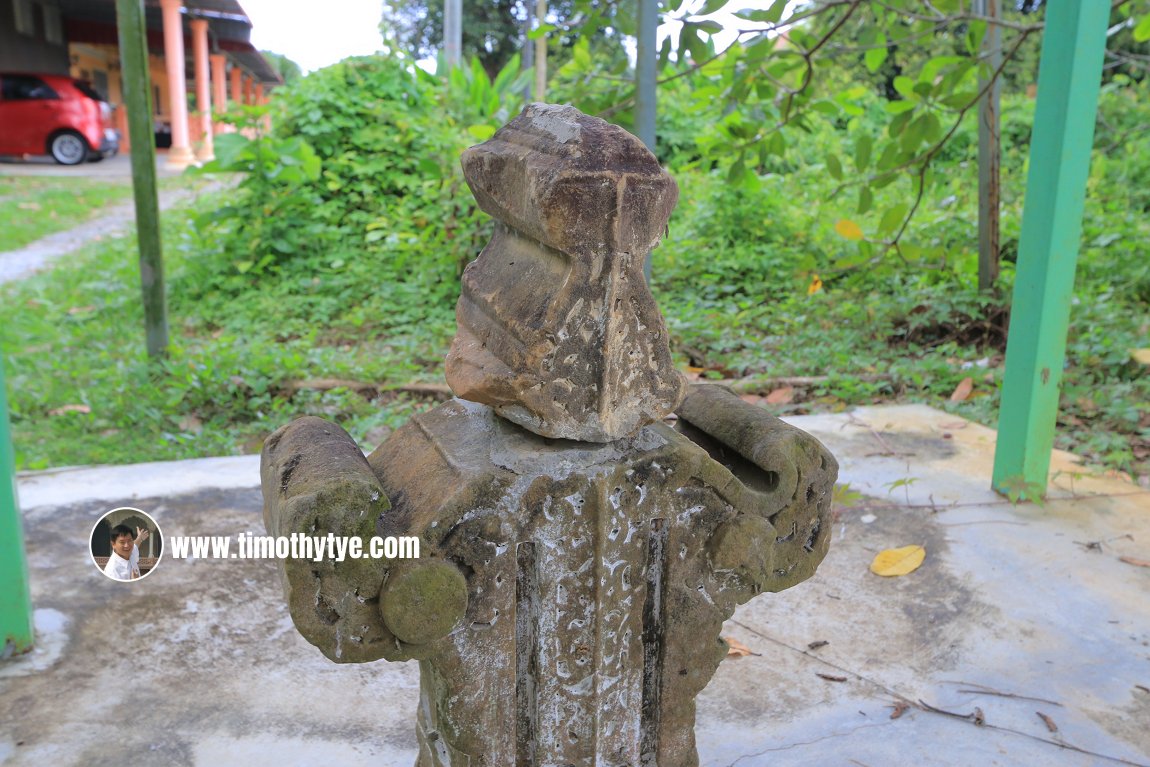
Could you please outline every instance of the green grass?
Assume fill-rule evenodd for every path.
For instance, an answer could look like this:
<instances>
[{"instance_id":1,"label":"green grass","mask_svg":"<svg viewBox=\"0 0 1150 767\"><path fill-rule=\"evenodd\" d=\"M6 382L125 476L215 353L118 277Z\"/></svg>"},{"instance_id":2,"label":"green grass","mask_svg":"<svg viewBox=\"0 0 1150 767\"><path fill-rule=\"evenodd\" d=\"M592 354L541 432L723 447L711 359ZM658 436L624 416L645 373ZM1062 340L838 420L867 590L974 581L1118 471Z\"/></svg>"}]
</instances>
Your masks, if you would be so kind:
<instances>
[{"instance_id":1,"label":"green grass","mask_svg":"<svg viewBox=\"0 0 1150 767\"><path fill-rule=\"evenodd\" d=\"M0 175L0 252L18 249L47 235L75 227L101 214L107 206L130 198L132 191L130 178L108 180L100 179L39 176L18 176Z\"/></svg>"},{"instance_id":2,"label":"green grass","mask_svg":"<svg viewBox=\"0 0 1150 767\"><path fill-rule=\"evenodd\" d=\"M80 464L133 462L255 452L268 432L297 416L314 413L342 423L360 440L376 440L430 401L394 392L383 392L374 403L349 390L292 389L291 382L334 377L392 385L416 379L431 380L449 342L452 325L449 311L396 337L353 338L334 330L309 331L303 316L310 304L301 301L296 312L284 311L284 301L295 289L286 284L268 285L266 292L242 303L189 296L189 262L198 255L191 248L187 209L165 215L165 258L171 292L171 357L159 365L146 360L135 240L129 236L91 244L50 271L0 288L0 320L17 464L24 469Z\"/></svg>"},{"instance_id":3,"label":"green grass","mask_svg":"<svg viewBox=\"0 0 1150 767\"><path fill-rule=\"evenodd\" d=\"M172 356L161 366L145 360L134 241L129 236L94 244L48 273L0 289L0 315L18 461L22 469L88 463L117 463L255 452L266 434L295 417L312 413L340 423L361 443L372 443L434 400L388 391L409 382L442 382L442 361L454 329L450 301L424 302L418 285L370 283L370 262L316 274L286 271L251 282L242 298L202 288L204 264L187 210L168 214L164 231L170 293ZM873 403L925 402L994 427L1003 358L996 345L971 342L984 299L943 286L901 282L882 293L830 288L815 293L748 282L728 285L698 276L722 267L686 242L671 242L656 252L657 291L680 367L701 366L705 378L824 376L824 381L796 389L793 402L772 408L779 413L799 414ZM1095 464L1145 475L1150 381L1125 357L1127 348L1146 343L1147 319L1123 299L1078 301L1071 340L1058 446L1079 451ZM366 397L350 388L298 388L295 383L324 377L373 384L378 393ZM951 403L950 393L967 376L974 378L974 393L964 402ZM1083 257L1087 267L1098 254L1089 247Z\"/></svg>"},{"instance_id":4,"label":"green grass","mask_svg":"<svg viewBox=\"0 0 1150 767\"><path fill-rule=\"evenodd\" d=\"M268 268L251 266L262 253L249 230L227 228L246 219L243 193L219 194L198 212L231 207L219 225L189 211L168 213L164 230L172 341L171 359L160 365L145 360L136 255L130 237L97 243L45 274L0 289L0 319L18 460L24 469L83 463L115 463L253 452L270 431L302 414L335 420L366 446L434 400L395 391L409 382L442 382L442 361L450 342L458 278L433 225L414 223L418 213L433 222L448 218L441 208L420 209L422 188L414 183L398 208L386 210L386 227L366 230L345 215L346 194L324 203L333 224L318 248L309 247L316 221L277 220L299 248L279 251ZM665 242L654 254L655 288L678 365L708 379L815 377L772 410L785 414L838 410L861 404L922 402L995 427L1004 359L1004 311L1010 295L1021 211L1025 150L1008 146L1004 160L1003 277L994 294L978 294L973 121L941 164L907 237L924 256L907 265L889 256L877 261L836 232L836 221L857 218L854 201L831 195L834 184L820 163L839 137L830 130L815 133L753 187L732 186L721 171L684 167L673 171L683 194ZM1057 446L1075 451L1095 466L1150 476L1150 375L1130 357L1131 350L1150 347L1150 268L1142 250L1150 237L1150 203L1141 180L1150 176L1150 148L1143 139L1097 152L1092 168L1065 370ZM876 209L907 198L901 182L876 192ZM965 399L951 402L951 394L968 377L974 387ZM344 379L349 385L300 385L315 379Z\"/></svg>"}]
</instances>

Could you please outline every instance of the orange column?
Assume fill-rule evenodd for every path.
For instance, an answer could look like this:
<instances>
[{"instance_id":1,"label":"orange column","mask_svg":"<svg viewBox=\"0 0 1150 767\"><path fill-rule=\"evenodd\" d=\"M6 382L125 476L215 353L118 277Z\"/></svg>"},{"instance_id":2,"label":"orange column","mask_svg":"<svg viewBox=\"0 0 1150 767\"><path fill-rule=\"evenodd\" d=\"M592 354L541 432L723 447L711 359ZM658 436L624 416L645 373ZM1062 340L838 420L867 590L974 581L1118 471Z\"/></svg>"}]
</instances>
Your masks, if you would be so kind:
<instances>
[{"instance_id":1,"label":"orange column","mask_svg":"<svg viewBox=\"0 0 1150 767\"><path fill-rule=\"evenodd\" d=\"M212 97L213 114L217 115L227 111L227 99L226 54L210 54Z\"/></svg>"},{"instance_id":2,"label":"orange column","mask_svg":"<svg viewBox=\"0 0 1150 767\"><path fill-rule=\"evenodd\" d=\"M230 74L230 97L234 106L242 104L242 70L237 66L233 65Z\"/></svg>"},{"instance_id":3,"label":"orange column","mask_svg":"<svg viewBox=\"0 0 1150 767\"><path fill-rule=\"evenodd\" d=\"M201 130L202 142L196 158L202 162L211 161L214 157L211 92L209 74L208 31L208 20L197 18L190 22L192 33L196 86L196 100Z\"/></svg>"},{"instance_id":4,"label":"orange column","mask_svg":"<svg viewBox=\"0 0 1150 767\"><path fill-rule=\"evenodd\" d=\"M264 92L264 87L262 83L256 82L254 88L254 103L258 105L263 105L267 103ZM270 114L265 113L261 118L260 122L265 133L269 133L271 128L270 123Z\"/></svg>"},{"instance_id":5,"label":"orange column","mask_svg":"<svg viewBox=\"0 0 1150 767\"><path fill-rule=\"evenodd\" d=\"M174 169L183 169L195 159L190 148L189 139L185 71L186 64L181 14L182 0L160 0L162 12L165 47L165 56L169 85L169 95L172 142L167 158L167 167Z\"/></svg>"},{"instance_id":6,"label":"orange column","mask_svg":"<svg viewBox=\"0 0 1150 767\"><path fill-rule=\"evenodd\" d=\"M249 105L253 104L252 93L253 78L245 75L243 78L243 103Z\"/></svg>"}]
</instances>

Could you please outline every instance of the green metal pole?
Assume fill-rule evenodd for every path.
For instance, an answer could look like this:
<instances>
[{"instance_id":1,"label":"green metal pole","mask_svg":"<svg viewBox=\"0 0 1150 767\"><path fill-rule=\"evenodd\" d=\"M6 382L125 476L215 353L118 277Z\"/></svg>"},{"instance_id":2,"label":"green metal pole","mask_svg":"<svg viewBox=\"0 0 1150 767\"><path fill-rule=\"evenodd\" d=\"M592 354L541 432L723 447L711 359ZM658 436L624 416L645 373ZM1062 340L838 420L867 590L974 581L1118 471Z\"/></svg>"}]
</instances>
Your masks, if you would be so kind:
<instances>
[{"instance_id":1,"label":"green metal pole","mask_svg":"<svg viewBox=\"0 0 1150 767\"><path fill-rule=\"evenodd\" d=\"M1063 0L1046 4L1046 21L1040 63L1038 89L1007 350L992 485L1001 492L1015 486L1021 480L1027 487L1046 487L1053 444L1074 281L1110 7L1110 0Z\"/></svg>"},{"instance_id":2,"label":"green metal pole","mask_svg":"<svg viewBox=\"0 0 1150 767\"><path fill-rule=\"evenodd\" d=\"M19 506L17 502L13 452L9 429L8 408L2 361L0 359L0 639L0 655L25 652L31 648L34 640L30 593Z\"/></svg>"},{"instance_id":3,"label":"green metal pole","mask_svg":"<svg viewBox=\"0 0 1150 767\"><path fill-rule=\"evenodd\" d=\"M117 0L116 4L124 98L127 109L134 191L141 280L144 307L147 351L151 358L162 358L167 353L168 331L162 257L153 128L151 120L150 86L143 0Z\"/></svg>"}]
</instances>

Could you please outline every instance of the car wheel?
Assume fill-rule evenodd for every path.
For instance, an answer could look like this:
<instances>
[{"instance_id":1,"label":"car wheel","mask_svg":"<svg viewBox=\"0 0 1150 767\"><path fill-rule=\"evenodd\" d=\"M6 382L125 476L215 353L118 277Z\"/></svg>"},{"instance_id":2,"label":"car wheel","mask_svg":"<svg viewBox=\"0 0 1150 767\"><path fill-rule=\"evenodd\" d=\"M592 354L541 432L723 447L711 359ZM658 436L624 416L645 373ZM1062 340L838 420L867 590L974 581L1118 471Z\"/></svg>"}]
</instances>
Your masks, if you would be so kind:
<instances>
[{"instance_id":1,"label":"car wheel","mask_svg":"<svg viewBox=\"0 0 1150 767\"><path fill-rule=\"evenodd\" d=\"M85 139L79 133L72 131L62 131L51 138L49 145L49 152L56 162L63 165L76 165L85 161L89 153L89 148Z\"/></svg>"}]
</instances>

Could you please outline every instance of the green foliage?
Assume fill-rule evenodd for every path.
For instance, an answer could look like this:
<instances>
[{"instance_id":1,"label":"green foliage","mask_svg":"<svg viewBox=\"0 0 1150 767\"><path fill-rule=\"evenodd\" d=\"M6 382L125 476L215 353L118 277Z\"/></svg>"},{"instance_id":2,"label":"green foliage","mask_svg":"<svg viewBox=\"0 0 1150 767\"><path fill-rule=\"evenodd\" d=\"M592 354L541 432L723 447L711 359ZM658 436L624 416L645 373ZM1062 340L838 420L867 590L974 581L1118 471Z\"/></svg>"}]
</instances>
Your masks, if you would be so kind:
<instances>
[{"instance_id":1,"label":"green foliage","mask_svg":"<svg viewBox=\"0 0 1150 767\"><path fill-rule=\"evenodd\" d=\"M23 467L252 451L273 428L302 413L324 415L369 443L426 403L394 392L401 384L438 379L451 334L459 271L487 240L489 225L460 178L457 159L462 148L485 138L518 111L523 84L515 59L493 77L477 62L439 78L415 71L398 57L354 59L308 76L276 93L268 132L257 109L235 116L244 132L218 141L216 171L240 172L238 187L165 229L174 343L172 359L159 369L144 363L138 306L138 281L129 242L111 242L52 274L4 290L0 310ZM994 427L1003 366L1004 329L1021 213L1034 102L1020 92L1003 95L1003 274L996 293L976 291L976 126L934 89L950 72L960 93L974 73L941 45L963 42L954 32L928 56L910 57L911 40L886 55L843 49L819 71L820 98L794 97L792 119L776 131L764 132L786 107L784 90L770 95L752 80L744 103L727 100L739 81L712 63L697 71L669 58L664 69L658 154L679 184L682 199L654 261L655 288L678 360L704 378L799 377L810 379L781 410L793 414L892 401L925 402ZM1130 357L1130 349L1150 347L1150 267L1141 253L1150 237L1149 101L1146 82L1123 74L1110 79L1103 91L1073 312L1057 444L1108 468L1150 474L1150 378ZM554 98L629 98L631 85L625 63L597 73L594 47L575 43L553 86ZM756 71L747 45L737 66L796 82L805 66L802 55L764 52ZM906 141L914 159L934 151L920 188L912 163L881 184L876 177ZM378 392L367 397L355 385L315 388L300 383L319 378L360 382ZM950 396L966 377L974 382L970 396L951 403ZM87 404L92 412L51 414L68 404ZM792 36L796 45L814 47L810 31ZM884 96L881 78L889 76L895 97ZM782 13L785 3L755 13ZM608 115L625 123L626 109Z\"/></svg>"},{"instance_id":2,"label":"green foliage","mask_svg":"<svg viewBox=\"0 0 1150 767\"><path fill-rule=\"evenodd\" d=\"M221 134L215 142L215 160L201 168L204 173L227 172L243 173L236 204L222 207L203 217L199 222L204 231L217 235L227 235L236 272L260 274L279 261L296 253L307 246L309 235L321 235L318 226L303 227L297 226L320 201L311 186L320 178L320 161L311 146L298 136L284 137L263 135L261 122L266 112L266 107L245 107L241 119L236 121L241 132Z\"/></svg>"},{"instance_id":3,"label":"green foliage","mask_svg":"<svg viewBox=\"0 0 1150 767\"><path fill-rule=\"evenodd\" d=\"M459 273L481 246L483 221L462 181L457 159L463 147L487 136L510 117L508 102L516 99L521 82L517 57L492 80L478 64L451 72L446 83L414 70L396 56L352 58L310 75L277 93L271 134L261 131L262 113L249 110L237 133L222 136L216 160L206 171L241 171L245 176L232 203L201 217L197 247L206 254L186 288L193 299L235 295L272 273L284 285L305 286L316 274L344 288L341 299L355 306L379 300L379 294L414 289L446 305L452 298Z\"/></svg>"}]
</instances>

